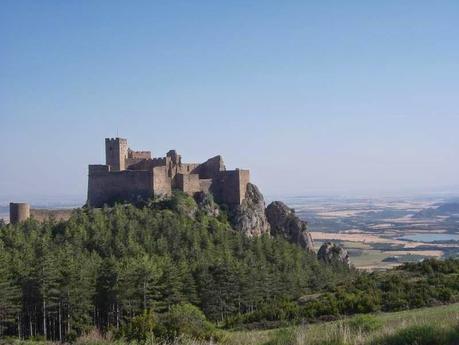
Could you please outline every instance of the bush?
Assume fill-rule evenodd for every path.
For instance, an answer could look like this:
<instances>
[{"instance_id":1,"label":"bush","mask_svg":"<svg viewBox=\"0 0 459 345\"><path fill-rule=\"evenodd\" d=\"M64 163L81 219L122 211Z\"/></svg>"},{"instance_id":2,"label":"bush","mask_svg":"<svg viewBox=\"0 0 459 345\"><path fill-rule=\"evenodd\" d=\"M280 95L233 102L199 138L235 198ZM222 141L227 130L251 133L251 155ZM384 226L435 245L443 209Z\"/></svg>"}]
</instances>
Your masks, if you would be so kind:
<instances>
[{"instance_id":1,"label":"bush","mask_svg":"<svg viewBox=\"0 0 459 345\"><path fill-rule=\"evenodd\" d=\"M165 315L159 328L158 329L158 334L162 337L169 339L173 339L183 335L189 336L196 339L205 339L218 338L217 330L213 324L208 321L202 311L196 306L189 304L181 304L172 306L169 312Z\"/></svg>"},{"instance_id":2,"label":"bush","mask_svg":"<svg viewBox=\"0 0 459 345\"><path fill-rule=\"evenodd\" d=\"M129 323L121 328L121 336L125 337L129 341L145 342L148 339L152 338L154 333L155 328L157 324L156 316L152 310L144 311L144 314L132 318Z\"/></svg>"},{"instance_id":3,"label":"bush","mask_svg":"<svg viewBox=\"0 0 459 345\"><path fill-rule=\"evenodd\" d=\"M383 325L382 321L375 317L371 315L359 315L355 317L354 317L347 321L347 324L351 330L356 331L367 332L371 332L376 330L382 327Z\"/></svg>"}]
</instances>

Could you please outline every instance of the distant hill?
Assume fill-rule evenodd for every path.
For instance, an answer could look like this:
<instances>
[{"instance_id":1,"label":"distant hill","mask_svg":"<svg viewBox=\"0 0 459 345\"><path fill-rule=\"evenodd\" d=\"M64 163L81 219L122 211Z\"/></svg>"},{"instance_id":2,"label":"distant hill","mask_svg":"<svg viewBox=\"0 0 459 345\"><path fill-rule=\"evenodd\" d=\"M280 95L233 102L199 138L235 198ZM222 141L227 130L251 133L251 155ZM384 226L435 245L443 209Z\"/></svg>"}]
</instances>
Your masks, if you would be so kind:
<instances>
[{"instance_id":1,"label":"distant hill","mask_svg":"<svg viewBox=\"0 0 459 345\"><path fill-rule=\"evenodd\" d=\"M427 208L420 211L413 215L413 218L430 218L438 216L451 216L457 214L459 214L459 202L450 202L448 203L444 203L439 206L440 207L434 208Z\"/></svg>"}]
</instances>

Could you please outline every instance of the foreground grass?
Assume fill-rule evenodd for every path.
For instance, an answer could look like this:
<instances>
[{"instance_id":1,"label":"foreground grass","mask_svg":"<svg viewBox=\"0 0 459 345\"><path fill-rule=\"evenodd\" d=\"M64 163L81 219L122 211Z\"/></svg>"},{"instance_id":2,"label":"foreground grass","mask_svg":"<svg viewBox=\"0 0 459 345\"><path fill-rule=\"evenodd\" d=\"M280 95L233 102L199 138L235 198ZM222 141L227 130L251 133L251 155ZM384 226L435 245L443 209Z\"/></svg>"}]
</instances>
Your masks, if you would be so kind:
<instances>
[{"instance_id":1,"label":"foreground grass","mask_svg":"<svg viewBox=\"0 0 459 345\"><path fill-rule=\"evenodd\" d=\"M300 326L274 330L262 331L235 332L231 334L226 343L232 345L356 345L378 344L411 345L421 345L425 344L432 345L459 345L459 304L428 308L392 313L385 313L356 316L340 321ZM404 330L415 332L428 341L414 339L414 343L408 335L404 334ZM453 339L442 339L443 335ZM434 339L428 342L430 336Z\"/></svg>"},{"instance_id":2,"label":"foreground grass","mask_svg":"<svg viewBox=\"0 0 459 345\"><path fill-rule=\"evenodd\" d=\"M360 315L334 322L303 325L270 330L226 332L223 340L218 343L184 338L177 339L171 343L163 343L152 339L143 344L133 343L127 343L121 340L113 340L102 337L96 333L81 337L75 344L80 345L354 345L459 345L459 304L428 308L392 313L383 313L368 315ZM51 345L52 343L10 340L0 341L0 345Z\"/></svg>"}]
</instances>

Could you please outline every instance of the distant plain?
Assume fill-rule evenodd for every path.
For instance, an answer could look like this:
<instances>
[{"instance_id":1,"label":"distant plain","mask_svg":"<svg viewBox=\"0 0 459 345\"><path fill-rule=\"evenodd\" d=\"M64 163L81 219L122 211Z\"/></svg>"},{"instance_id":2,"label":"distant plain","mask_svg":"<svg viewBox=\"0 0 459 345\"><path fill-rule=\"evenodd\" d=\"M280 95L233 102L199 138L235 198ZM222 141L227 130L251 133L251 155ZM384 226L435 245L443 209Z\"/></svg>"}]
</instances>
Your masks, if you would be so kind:
<instances>
[{"instance_id":1,"label":"distant plain","mask_svg":"<svg viewBox=\"0 0 459 345\"><path fill-rule=\"evenodd\" d=\"M369 270L377 270L386 269L407 262L416 262L428 257L450 257L459 255L459 206L457 199L437 197L371 198L354 198L289 197L285 199L286 203L295 210L300 217L308 222L308 227L315 242L315 247L319 248L322 243L326 241L338 242L348 250L353 264L358 268Z\"/></svg>"}]
</instances>

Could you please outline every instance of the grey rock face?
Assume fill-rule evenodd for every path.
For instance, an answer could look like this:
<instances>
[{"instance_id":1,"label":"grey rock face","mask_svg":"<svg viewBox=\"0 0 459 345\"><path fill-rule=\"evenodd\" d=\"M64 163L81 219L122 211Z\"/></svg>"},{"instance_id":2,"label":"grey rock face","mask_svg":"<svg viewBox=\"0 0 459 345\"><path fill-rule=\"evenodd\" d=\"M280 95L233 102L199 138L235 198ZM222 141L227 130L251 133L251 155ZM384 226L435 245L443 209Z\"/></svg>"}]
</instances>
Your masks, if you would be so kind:
<instances>
[{"instance_id":1,"label":"grey rock face","mask_svg":"<svg viewBox=\"0 0 459 345\"><path fill-rule=\"evenodd\" d=\"M231 211L232 215L231 218L234 227L241 232L250 237L257 236L270 232L270 227L265 214L265 202L263 196L255 184L248 183L245 198L241 204Z\"/></svg>"},{"instance_id":2,"label":"grey rock face","mask_svg":"<svg viewBox=\"0 0 459 345\"><path fill-rule=\"evenodd\" d=\"M266 209L266 216L271 228L271 235L280 235L290 241L299 245L310 252L314 252L314 246L312 238L310 234L307 230L307 223L297 217L293 209L290 208L282 202L278 201L273 201Z\"/></svg>"},{"instance_id":3,"label":"grey rock face","mask_svg":"<svg viewBox=\"0 0 459 345\"><path fill-rule=\"evenodd\" d=\"M318 259L323 261L327 263L341 263L350 266L351 264L348 252L342 247L330 242L325 242L320 248L318 252Z\"/></svg>"},{"instance_id":4,"label":"grey rock face","mask_svg":"<svg viewBox=\"0 0 459 345\"><path fill-rule=\"evenodd\" d=\"M220 209L218 205L214 200L212 194L203 192L199 192L195 194L195 199L197 203L199 208L209 216L218 217L220 213Z\"/></svg>"}]
</instances>

